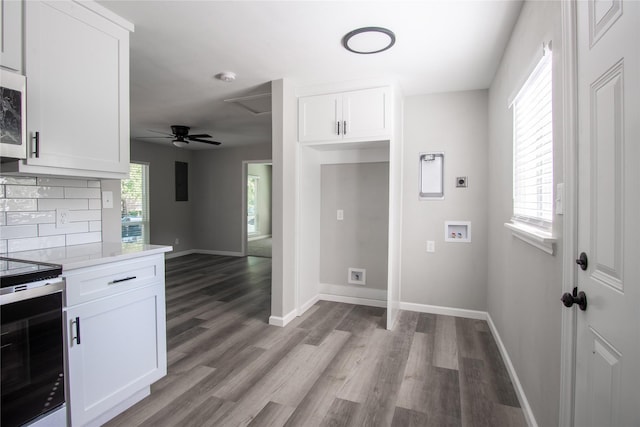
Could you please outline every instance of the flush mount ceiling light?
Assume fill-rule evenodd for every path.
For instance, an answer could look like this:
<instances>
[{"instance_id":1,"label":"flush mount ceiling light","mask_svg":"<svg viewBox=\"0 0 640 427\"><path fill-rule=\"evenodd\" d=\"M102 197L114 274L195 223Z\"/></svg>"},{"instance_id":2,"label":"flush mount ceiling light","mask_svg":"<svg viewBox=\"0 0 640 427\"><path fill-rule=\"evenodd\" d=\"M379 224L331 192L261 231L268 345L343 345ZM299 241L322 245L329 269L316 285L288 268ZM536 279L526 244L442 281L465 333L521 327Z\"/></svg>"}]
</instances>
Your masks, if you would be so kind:
<instances>
[{"instance_id":1,"label":"flush mount ceiling light","mask_svg":"<svg viewBox=\"0 0 640 427\"><path fill-rule=\"evenodd\" d=\"M226 71L219 73L214 76L215 78L224 82L230 83L234 81L236 78L236 73L229 71Z\"/></svg>"},{"instance_id":2,"label":"flush mount ceiling light","mask_svg":"<svg viewBox=\"0 0 640 427\"><path fill-rule=\"evenodd\" d=\"M361 54L372 54L382 52L392 47L395 43L395 35L391 30L380 27L364 27L352 31L348 33L343 37L342 42L344 48L354 53Z\"/></svg>"}]
</instances>

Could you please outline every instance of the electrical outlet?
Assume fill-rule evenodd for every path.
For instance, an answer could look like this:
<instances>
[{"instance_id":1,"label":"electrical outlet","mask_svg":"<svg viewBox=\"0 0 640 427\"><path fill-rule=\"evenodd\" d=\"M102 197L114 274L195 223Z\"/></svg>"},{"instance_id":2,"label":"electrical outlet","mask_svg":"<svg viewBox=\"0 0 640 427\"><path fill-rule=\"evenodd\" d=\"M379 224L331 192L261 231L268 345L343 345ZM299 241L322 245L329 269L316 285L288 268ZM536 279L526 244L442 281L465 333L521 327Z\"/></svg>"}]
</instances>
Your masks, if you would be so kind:
<instances>
[{"instance_id":1,"label":"electrical outlet","mask_svg":"<svg viewBox=\"0 0 640 427\"><path fill-rule=\"evenodd\" d=\"M104 209L113 208L113 192L111 191L103 191L102 194L102 208Z\"/></svg>"},{"instance_id":2,"label":"electrical outlet","mask_svg":"<svg viewBox=\"0 0 640 427\"><path fill-rule=\"evenodd\" d=\"M459 188L464 188L468 187L468 179L466 176L462 176L460 177L456 177L456 187Z\"/></svg>"},{"instance_id":3,"label":"electrical outlet","mask_svg":"<svg viewBox=\"0 0 640 427\"><path fill-rule=\"evenodd\" d=\"M175 245L179 245L180 243L180 239L176 237L174 243Z\"/></svg>"},{"instance_id":4,"label":"electrical outlet","mask_svg":"<svg viewBox=\"0 0 640 427\"><path fill-rule=\"evenodd\" d=\"M344 220L344 211L342 209L338 209L337 212L337 220L341 220L340 221Z\"/></svg>"},{"instance_id":5,"label":"electrical outlet","mask_svg":"<svg viewBox=\"0 0 640 427\"><path fill-rule=\"evenodd\" d=\"M70 213L69 209L56 209L56 228L65 228L69 226L70 220Z\"/></svg>"},{"instance_id":6,"label":"electrical outlet","mask_svg":"<svg viewBox=\"0 0 640 427\"><path fill-rule=\"evenodd\" d=\"M433 241L427 241L427 252L432 253L436 252L435 251L435 242Z\"/></svg>"}]
</instances>

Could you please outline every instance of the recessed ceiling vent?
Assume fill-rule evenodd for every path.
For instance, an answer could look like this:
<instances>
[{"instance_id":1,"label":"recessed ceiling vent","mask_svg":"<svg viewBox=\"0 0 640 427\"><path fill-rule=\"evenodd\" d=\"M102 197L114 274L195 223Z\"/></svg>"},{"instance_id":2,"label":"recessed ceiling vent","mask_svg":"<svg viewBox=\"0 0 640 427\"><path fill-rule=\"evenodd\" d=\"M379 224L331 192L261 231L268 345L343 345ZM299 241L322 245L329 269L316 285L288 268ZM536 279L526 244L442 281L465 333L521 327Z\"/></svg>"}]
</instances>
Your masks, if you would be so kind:
<instances>
[{"instance_id":1,"label":"recessed ceiling vent","mask_svg":"<svg viewBox=\"0 0 640 427\"><path fill-rule=\"evenodd\" d=\"M264 94L259 94L227 99L223 100L226 102L232 103L248 111L254 115L260 115L267 114L271 113L271 93L262 93Z\"/></svg>"}]
</instances>

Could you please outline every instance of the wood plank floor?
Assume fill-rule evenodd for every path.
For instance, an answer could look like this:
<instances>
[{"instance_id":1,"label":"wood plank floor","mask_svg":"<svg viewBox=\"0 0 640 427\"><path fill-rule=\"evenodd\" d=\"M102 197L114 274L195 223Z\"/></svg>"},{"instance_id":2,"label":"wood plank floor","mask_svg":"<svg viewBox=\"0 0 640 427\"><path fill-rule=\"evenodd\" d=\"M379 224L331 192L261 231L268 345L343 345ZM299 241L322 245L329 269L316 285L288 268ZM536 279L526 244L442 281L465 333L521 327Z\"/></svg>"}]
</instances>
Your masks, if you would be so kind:
<instances>
[{"instance_id":1,"label":"wood plank floor","mask_svg":"<svg viewBox=\"0 0 640 427\"><path fill-rule=\"evenodd\" d=\"M271 259L252 257L242 258L205 255L190 255L166 261L168 375L153 385L151 395L109 422L108 426L463 426L527 426L512 384L486 321L401 311L394 331L385 331L385 309L321 301L284 328L269 326Z\"/></svg>"}]
</instances>

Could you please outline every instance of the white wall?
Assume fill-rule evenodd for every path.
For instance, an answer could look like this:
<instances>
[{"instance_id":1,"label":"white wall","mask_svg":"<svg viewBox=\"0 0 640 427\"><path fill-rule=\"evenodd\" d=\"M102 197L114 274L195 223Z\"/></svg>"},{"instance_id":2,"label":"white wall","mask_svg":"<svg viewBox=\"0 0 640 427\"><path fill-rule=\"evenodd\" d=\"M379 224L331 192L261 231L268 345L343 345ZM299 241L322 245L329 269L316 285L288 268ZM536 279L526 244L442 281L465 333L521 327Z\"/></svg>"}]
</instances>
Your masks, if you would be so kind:
<instances>
[{"instance_id":1,"label":"white wall","mask_svg":"<svg viewBox=\"0 0 640 427\"><path fill-rule=\"evenodd\" d=\"M486 311L487 274L487 233L488 193L487 182L488 162L495 163L487 154L488 140L487 90L405 97L404 108L403 210L402 229L402 261L400 298L402 302ZM444 200L420 201L418 195L419 152L444 152L445 190ZM472 221L472 243L449 243L444 241L444 225L447 220ZM469 188L455 188L456 176L468 176ZM426 253L427 240L435 241L435 253Z\"/></svg>"},{"instance_id":2,"label":"white wall","mask_svg":"<svg viewBox=\"0 0 640 427\"><path fill-rule=\"evenodd\" d=\"M360 163L321 165L320 221L320 282L324 284L351 287L356 291L363 289L377 289L383 291L381 300L386 300L388 265L389 191L389 163ZM365 287L348 283L348 270L350 268L364 268L366 272L366 282ZM343 210L343 220L337 219L337 209Z\"/></svg>"},{"instance_id":3,"label":"white wall","mask_svg":"<svg viewBox=\"0 0 640 427\"><path fill-rule=\"evenodd\" d=\"M554 182L562 182L562 130L561 27L561 2L540 2L525 2L524 6L489 92L489 158L491 162L489 173L489 204L490 208L488 258L488 310L517 372L538 424L542 426L557 425L559 413L560 375L561 284L562 276L562 241L557 245L556 255L551 256L515 238L503 224L510 219L512 211L512 112L508 106L508 100L521 85L536 61L541 57L542 41L553 40L554 154ZM562 216L554 216L554 233L562 238Z\"/></svg>"}]
</instances>

